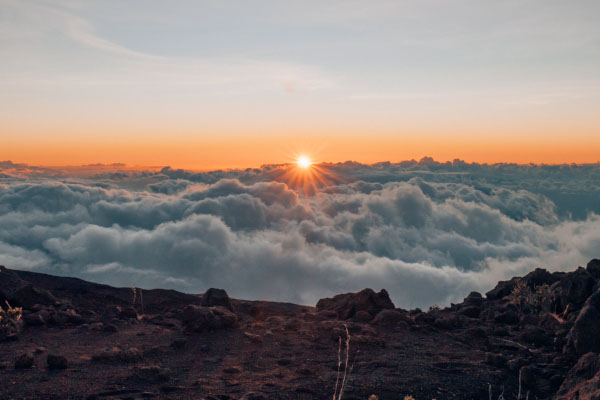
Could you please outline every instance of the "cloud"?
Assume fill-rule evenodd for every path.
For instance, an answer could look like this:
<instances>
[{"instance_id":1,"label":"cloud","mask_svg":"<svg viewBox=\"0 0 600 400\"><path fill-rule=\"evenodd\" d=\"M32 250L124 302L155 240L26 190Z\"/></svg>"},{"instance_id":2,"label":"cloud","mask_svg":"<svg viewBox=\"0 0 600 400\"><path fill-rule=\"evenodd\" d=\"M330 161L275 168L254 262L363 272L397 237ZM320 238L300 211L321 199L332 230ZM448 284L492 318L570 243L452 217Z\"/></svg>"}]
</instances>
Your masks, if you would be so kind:
<instances>
[{"instance_id":1,"label":"cloud","mask_svg":"<svg viewBox=\"0 0 600 400\"><path fill-rule=\"evenodd\" d=\"M14 175L15 163L0 163L0 202L0 262L10 267L79 277L120 286L165 287L200 293L209 287L223 287L239 298L279 300L313 304L318 298L366 287L387 288L397 305L405 307L426 306L459 300L471 290L486 291L498 281L539 266L554 270L569 269L600 255L600 219L594 202L574 216L572 212L598 193L599 187L589 184L599 166L531 166L466 164L458 161L444 164L426 159L395 164L384 163L368 166L352 163L322 165L342 183L320 188L315 195L302 195L280 179L282 166L265 166L260 169L198 173L180 170L138 171L102 166L74 176L65 170L46 170L20 165L19 170L36 171Z\"/></svg>"}]
</instances>

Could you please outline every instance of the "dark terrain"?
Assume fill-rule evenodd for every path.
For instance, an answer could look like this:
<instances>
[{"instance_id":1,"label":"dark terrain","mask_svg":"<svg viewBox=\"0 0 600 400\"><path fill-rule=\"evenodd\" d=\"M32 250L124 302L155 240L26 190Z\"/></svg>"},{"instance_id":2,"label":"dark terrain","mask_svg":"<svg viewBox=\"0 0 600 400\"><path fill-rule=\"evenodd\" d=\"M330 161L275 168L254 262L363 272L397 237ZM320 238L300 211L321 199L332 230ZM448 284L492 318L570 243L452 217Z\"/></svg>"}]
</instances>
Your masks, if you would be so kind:
<instances>
[{"instance_id":1,"label":"dark terrain","mask_svg":"<svg viewBox=\"0 0 600 400\"><path fill-rule=\"evenodd\" d=\"M22 318L17 310L0 321L0 399L307 399L332 397L337 375L339 337L346 341L346 325L350 334L350 365L356 360L342 399L366 399L373 393L380 399L402 399L410 394L416 399L498 399L502 392L505 399L518 399L520 382L522 398L537 399L600 399L600 260L593 260L585 267L566 273L538 269L521 278L501 282L484 296L473 292L463 302L444 309L433 308L428 311L396 309L384 290L378 293L369 289L322 300L314 307L280 303L229 299L223 291L212 289L203 295L192 295L166 290L134 290L0 267L0 300L6 311L6 300L14 307L22 307Z\"/></svg>"}]
</instances>

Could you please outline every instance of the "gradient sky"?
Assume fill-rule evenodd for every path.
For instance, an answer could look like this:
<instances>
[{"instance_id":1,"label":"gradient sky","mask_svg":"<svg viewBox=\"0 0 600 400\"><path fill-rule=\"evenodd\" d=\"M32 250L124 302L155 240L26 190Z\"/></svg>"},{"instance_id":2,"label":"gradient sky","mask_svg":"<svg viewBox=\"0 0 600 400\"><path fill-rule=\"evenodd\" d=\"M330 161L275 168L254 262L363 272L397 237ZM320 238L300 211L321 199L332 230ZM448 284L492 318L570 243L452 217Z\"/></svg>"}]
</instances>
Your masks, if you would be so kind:
<instances>
[{"instance_id":1,"label":"gradient sky","mask_svg":"<svg viewBox=\"0 0 600 400\"><path fill-rule=\"evenodd\" d=\"M140 165L166 165L202 169L251 166L290 161L301 152L323 161L394 161L431 156L441 161L456 158L480 162L597 162L600 158L600 6L598 1L511 0L401 1L156 1L0 0L0 159L51 165L122 162Z\"/></svg>"}]
</instances>

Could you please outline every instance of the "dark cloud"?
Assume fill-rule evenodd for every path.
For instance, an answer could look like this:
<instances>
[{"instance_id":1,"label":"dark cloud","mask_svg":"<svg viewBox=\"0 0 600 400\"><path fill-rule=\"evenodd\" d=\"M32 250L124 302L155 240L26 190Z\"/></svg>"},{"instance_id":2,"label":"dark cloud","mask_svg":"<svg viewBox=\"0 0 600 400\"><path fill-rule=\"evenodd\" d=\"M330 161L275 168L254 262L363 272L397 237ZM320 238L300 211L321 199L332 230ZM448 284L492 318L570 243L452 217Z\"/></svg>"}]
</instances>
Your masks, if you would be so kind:
<instances>
[{"instance_id":1,"label":"dark cloud","mask_svg":"<svg viewBox=\"0 0 600 400\"><path fill-rule=\"evenodd\" d=\"M366 287L387 288L398 305L407 307L443 304L459 299L471 290L487 290L497 281L539 266L554 270L570 268L600 255L600 204L587 201L600 193L594 174L600 172L598 165L578 166L530 166L439 163L427 158L421 162L383 163L370 166L348 163L320 166L338 182L321 188L313 195L302 195L282 181L284 166L272 165L257 169L197 173L167 168L154 171L121 170L122 165L86 167L87 174L50 170L3 162L0 167L0 263L11 267L75 276L120 286L165 287L200 293L210 286L225 287L236 297L313 303L321 297Z\"/></svg>"}]
</instances>

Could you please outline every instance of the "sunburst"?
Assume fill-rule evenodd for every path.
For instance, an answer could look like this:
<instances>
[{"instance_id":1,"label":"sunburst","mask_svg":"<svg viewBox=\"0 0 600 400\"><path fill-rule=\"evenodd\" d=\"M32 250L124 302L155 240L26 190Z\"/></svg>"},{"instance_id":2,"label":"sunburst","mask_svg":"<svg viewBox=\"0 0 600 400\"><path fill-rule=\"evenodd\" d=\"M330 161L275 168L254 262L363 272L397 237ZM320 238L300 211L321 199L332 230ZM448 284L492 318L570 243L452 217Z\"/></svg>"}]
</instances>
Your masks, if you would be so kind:
<instances>
[{"instance_id":1,"label":"sunburst","mask_svg":"<svg viewBox=\"0 0 600 400\"><path fill-rule=\"evenodd\" d=\"M291 188L306 195L313 195L324 188L340 182L341 181L333 172L327 164L315 162L307 155L297 155L294 163L282 164L271 170L271 174L274 180L285 183Z\"/></svg>"}]
</instances>

